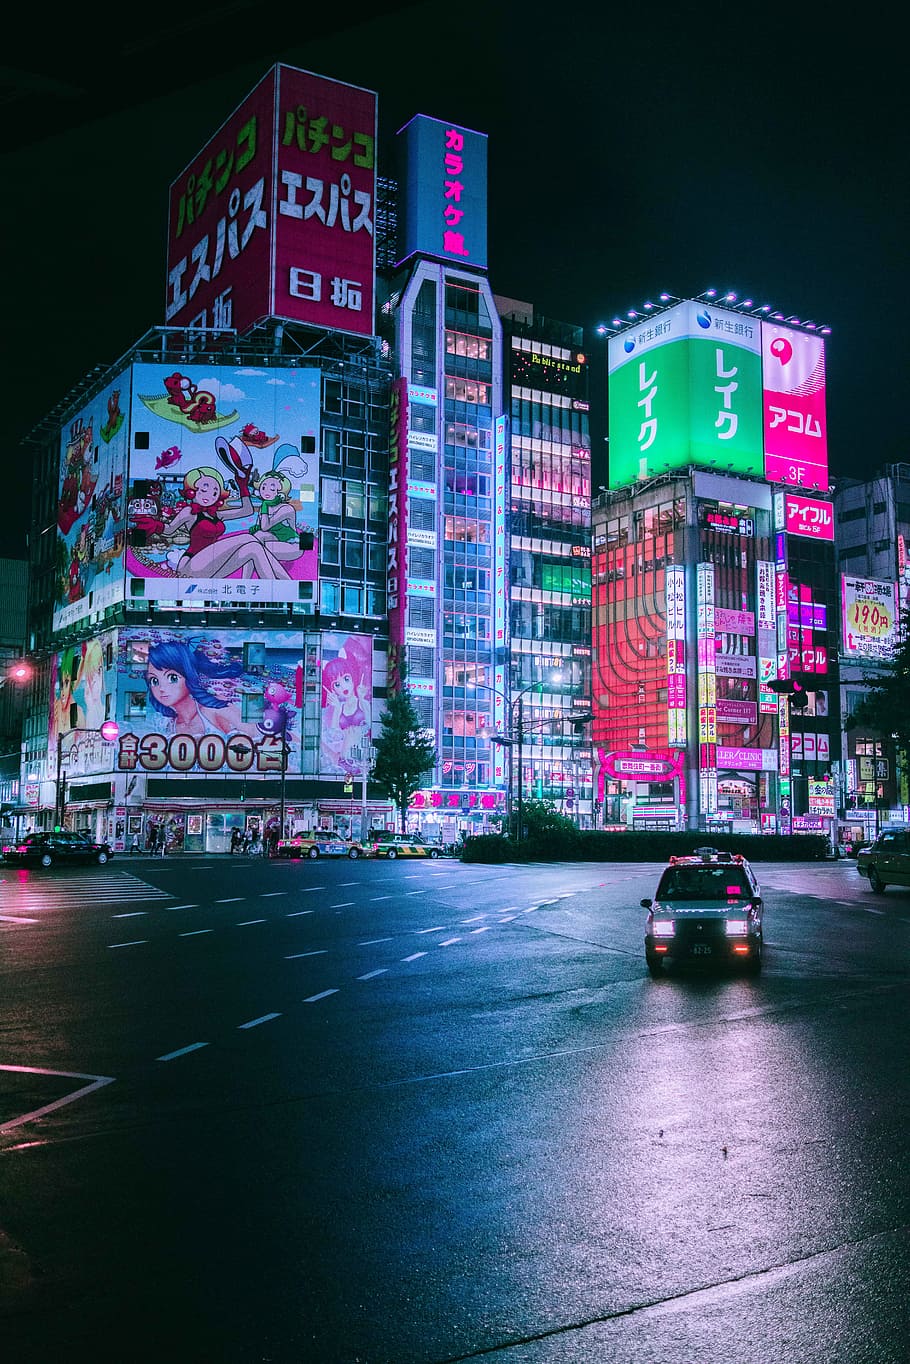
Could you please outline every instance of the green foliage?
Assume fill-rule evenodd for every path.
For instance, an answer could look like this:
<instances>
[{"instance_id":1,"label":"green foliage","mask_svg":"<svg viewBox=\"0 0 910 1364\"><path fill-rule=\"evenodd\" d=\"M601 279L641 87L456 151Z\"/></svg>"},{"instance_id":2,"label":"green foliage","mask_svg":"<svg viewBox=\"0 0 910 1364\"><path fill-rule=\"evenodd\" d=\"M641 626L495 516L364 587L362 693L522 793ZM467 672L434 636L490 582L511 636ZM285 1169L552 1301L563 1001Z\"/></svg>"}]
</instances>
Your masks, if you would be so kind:
<instances>
[{"instance_id":1,"label":"green foliage","mask_svg":"<svg viewBox=\"0 0 910 1364\"><path fill-rule=\"evenodd\" d=\"M873 730L885 736L893 736L899 748L907 751L910 747L910 638L903 644L892 663L885 665L874 674L868 674L864 679L868 687L866 694L850 716L845 719L845 729L861 728Z\"/></svg>"},{"instance_id":2,"label":"green foliage","mask_svg":"<svg viewBox=\"0 0 910 1364\"><path fill-rule=\"evenodd\" d=\"M376 757L370 778L383 794L392 800L399 812L400 830L406 832L406 814L411 798L419 787L421 779L436 763L436 751L433 745L425 736L403 676L401 688L391 693L381 723L381 729L375 745Z\"/></svg>"},{"instance_id":3,"label":"green foliage","mask_svg":"<svg viewBox=\"0 0 910 1364\"><path fill-rule=\"evenodd\" d=\"M533 798L522 800L522 826L524 837L534 839L561 834L573 836L577 833L576 827L571 819L559 812L554 803L550 800ZM517 809L513 812L513 827L517 823ZM512 828L513 837L516 830Z\"/></svg>"}]
</instances>

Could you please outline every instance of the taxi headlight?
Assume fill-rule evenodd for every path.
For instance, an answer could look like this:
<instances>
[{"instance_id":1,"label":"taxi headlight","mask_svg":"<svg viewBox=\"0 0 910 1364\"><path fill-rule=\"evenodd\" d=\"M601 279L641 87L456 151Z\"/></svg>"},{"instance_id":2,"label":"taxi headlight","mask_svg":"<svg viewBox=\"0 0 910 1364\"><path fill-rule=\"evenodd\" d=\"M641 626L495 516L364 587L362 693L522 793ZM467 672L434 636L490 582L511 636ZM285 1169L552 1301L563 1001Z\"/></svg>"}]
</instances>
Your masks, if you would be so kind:
<instances>
[{"instance_id":1,"label":"taxi headlight","mask_svg":"<svg viewBox=\"0 0 910 1364\"><path fill-rule=\"evenodd\" d=\"M670 919L654 919L652 922L652 934L656 937L670 937L674 936L675 930L674 920Z\"/></svg>"},{"instance_id":2,"label":"taxi headlight","mask_svg":"<svg viewBox=\"0 0 910 1364\"><path fill-rule=\"evenodd\" d=\"M749 927L747 919L727 919L725 922L727 936L747 936Z\"/></svg>"}]
</instances>

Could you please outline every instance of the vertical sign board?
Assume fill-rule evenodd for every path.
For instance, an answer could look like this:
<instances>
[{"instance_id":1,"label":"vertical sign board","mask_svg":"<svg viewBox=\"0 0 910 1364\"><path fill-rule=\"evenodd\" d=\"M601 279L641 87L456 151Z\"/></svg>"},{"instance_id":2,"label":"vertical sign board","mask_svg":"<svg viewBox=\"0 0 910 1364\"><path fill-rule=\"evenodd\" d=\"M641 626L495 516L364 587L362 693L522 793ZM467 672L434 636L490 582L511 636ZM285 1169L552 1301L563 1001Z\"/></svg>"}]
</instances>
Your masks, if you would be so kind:
<instances>
[{"instance_id":1,"label":"vertical sign board","mask_svg":"<svg viewBox=\"0 0 910 1364\"><path fill-rule=\"evenodd\" d=\"M418 114L398 132L404 151L404 196L402 257L399 264L416 254L431 256L476 269L487 269L487 135Z\"/></svg>"},{"instance_id":2,"label":"vertical sign board","mask_svg":"<svg viewBox=\"0 0 910 1364\"><path fill-rule=\"evenodd\" d=\"M825 367L824 344L822 337L764 321L761 325L761 337L765 476L769 481L826 490L829 482L828 475L825 403Z\"/></svg>"},{"instance_id":3,"label":"vertical sign board","mask_svg":"<svg viewBox=\"0 0 910 1364\"><path fill-rule=\"evenodd\" d=\"M714 594L714 565L706 562L697 564L698 705L699 723L700 778L699 778L701 815L714 815L717 810L717 772L716 755L717 733L715 645Z\"/></svg>"},{"instance_id":4,"label":"vertical sign board","mask_svg":"<svg viewBox=\"0 0 910 1364\"><path fill-rule=\"evenodd\" d=\"M509 422L506 416L502 415L495 418L494 443L494 546L493 562L494 580L494 657L496 661L494 671L493 717L495 731L503 733L507 722L505 716L507 623L506 546L507 457ZM496 782L502 780L505 748L498 747L495 765Z\"/></svg>"},{"instance_id":5,"label":"vertical sign board","mask_svg":"<svg viewBox=\"0 0 910 1364\"><path fill-rule=\"evenodd\" d=\"M398 685L401 650L404 644L407 617L406 604L407 570L407 482L408 460L408 382L405 376L391 384L390 398L387 575L387 611L389 622L389 685L391 689Z\"/></svg>"},{"instance_id":6,"label":"vertical sign board","mask_svg":"<svg viewBox=\"0 0 910 1364\"><path fill-rule=\"evenodd\" d=\"M762 474L760 323L752 318L689 300L624 331L609 341L610 488L620 488L670 469L692 465L754 476Z\"/></svg>"},{"instance_id":7,"label":"vertical sign board","mask_svg":"<svg viewBox=\"0 0 910 1364\"><path fill-rule=\"evenodd\" d=\"M687 704L686 665L686 571L684 565L668 565L665 570L668 695L668 743L671 748L685 748L687 741L686 708Z\"/></svg>"},{"instance_id":8,"label":"vertical sign board","mask_svg":"<svg viewBox=\"0 0 910 1364\"><path fill-rule=\"evenodd\" d=\"M897 593L895 584L842 575L842 652L848 657L864 657L888 660L893 658L897 642Z\"/></svg>"},{"instance_id":9,"label":"vertical sign board","mask_svg":"<svg viewBox=\"0 0 910 1364\"><path fill-rule=\"evenodd\" d=\"M288 66L273 67L171 185L168 226L166 323L184 327L234 328L242 334L263 317L272 316L362 335L373 334L375 282L374 210L375 190L376 94Z\"/></svg>"}]
</instances>

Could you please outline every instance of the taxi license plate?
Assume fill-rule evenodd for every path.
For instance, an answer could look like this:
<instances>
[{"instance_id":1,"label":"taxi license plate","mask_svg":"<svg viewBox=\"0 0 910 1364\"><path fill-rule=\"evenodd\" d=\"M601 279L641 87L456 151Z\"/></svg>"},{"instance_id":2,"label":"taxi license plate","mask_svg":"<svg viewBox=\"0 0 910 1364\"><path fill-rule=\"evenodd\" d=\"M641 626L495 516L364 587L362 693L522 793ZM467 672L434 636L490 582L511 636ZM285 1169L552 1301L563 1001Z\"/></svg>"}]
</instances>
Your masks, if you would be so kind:
<instances>
[{"instance_id":1,"label":"taxi license plate","mask_svg":"<svg viewBox=\"0 0 910 1364\"><path fill-rule=\"evenodd\" d=\"M697 955L704 956L711 955L712 951L712 947L707 944L697 944L693 946L692 951L693 955Z\"/></svg>"}]
</instances>

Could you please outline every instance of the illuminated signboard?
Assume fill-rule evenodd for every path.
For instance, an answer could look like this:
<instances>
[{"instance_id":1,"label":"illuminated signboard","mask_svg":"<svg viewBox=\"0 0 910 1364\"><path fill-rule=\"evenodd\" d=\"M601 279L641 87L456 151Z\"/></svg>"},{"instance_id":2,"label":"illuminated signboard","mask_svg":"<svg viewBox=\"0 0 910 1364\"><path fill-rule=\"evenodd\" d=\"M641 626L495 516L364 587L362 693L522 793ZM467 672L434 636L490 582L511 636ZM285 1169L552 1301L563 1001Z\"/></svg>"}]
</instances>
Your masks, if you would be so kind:
<instances>
[{"instance_id":1,"label":"illuminated signboard","mask_svg":"<svg viewBox=\"0 0 910 1364\"><path fill-rule=\"evenodd\" d=\"M609 396L610 488L617 488L690 464L732 473L763 475L760 323L752 318L689 300L630 327L609 341Z\"/></svg>"},{"instance_id":2,"label":"illuminated signboard","mask_svg":"<svg viewBox=\"0 0 910 1364\"><path fill-rule=\"evenodd\" d=\"M718 745L716 751L717 768L743 770L766 771L777 771L778 756L775 750L750 747L730 747Z\"/></svg>"},{"instance_id":3,"label":"illuminated signboard","mask_svg":"<svg viewBox=\"0 0 910 1364\"><path fill-rule=\"evenodd\" d=\"M374 230L375 194L376 94L282 64L272 68L171 186L168 233L166 322L171 325L238 329L242 333L263 317L274 316L362 335L373 334L375 262Z\"/></svg>"},{"instance_id":4,"label":"illuminated signboard","mask_svg":"<svg viewBox=\"0 0 910 1364\"><path fill-rule=\"evenodd\" d=\"M680 775L683 771L684 755L677 750L660 750L641 753L633 751L621 751L605 752L600 749L600 756L603 769L608 776L618 778L640 778L644 779L667 778Z\"/></svg>"},{"instance_id":5,"label":"illuminated signboard","mask_svg":"<svg viewBox=\"0 0 910 1364\"><path fill-rule=\"evenodd\" d=\"M828 479L825 398L825 367L824 344L822 337L764 321L761 326L762 344L763 421L766 477L769 481L807 487L828 488Z\"/></svg>"},{"instance_id":6,"label":"illuminated signboard","mask_svg":"<svg viewBox=\"0 0 910 1364\"><path fill-rule=\"evenodd\" d=\"M697 637L698 659L698 703L700 759L699 789L702 815L712 815L717 813L717 767L716 756L717 732L715 644L714 565L705 562L697 564Z\"/></svg>"},{"instance_id":7,"label":"illuminated signboard","mask_svg":"<svg viewBox=\"0 0 910 1364\"><path fill-rule=\"evenodd\" d=\"M820 540L834 541L834 519L832 503L787 493L784 497L785 509L785 528L787 533Z\"/></svg>"},{"instance_id":8,"label":"illuminated signboard","mask_svg":"<svg viewBox=\"0 0 910 1364\"><path fill-rule=\"evenodd\" d=\"M582 398L586 395L588 382L587 367L587 358L582 352L571 352L568 359L552 354L544 354L540 343L517 337L512 337L509 380L512 384L566 395L573 398Z\"/></svg>"},{"instance_id":9,"label":"illuminated signboard","mask_svg":"<svg viewBox=\"0 0 910 1364\"><path fill-rule=\"evenodd\" d=\"M508 605L506 565L506 517L509 420L505 415L496 416L494 427L494 522L493 569L494 573L493 612L494 644L497 658L504 658L503 651L507 642L507 609ZM506 665L500 661L494 669L494 728L502 733L506 722L504 697L506 690ZM496 762L497 776L501 777L502 757ZM497 753L509 755L501 747Z\"/></svg>"},{"instance_id":10,"label":"illuminated signboard","mask_svg":"<svg viewBox=\"0 0 910 1364\"><path fill-rule=\"evenodd\" d=\"M842 649L845 655L888 659L892 657L897 641L896 584L856 578L842 575Z\"/></svg>"},{"instance_id":11,"label":"illuminated signboard","mask_svg":"<svg viewBox=\"0 0 910 1364\"><path fill-rule=\"evenodd\" d=\"M390 685L396 685L398 678L398 662L405 637L406 619L407 547L408 408L408 380L402 376L390 386L389 469L387 556L387 612L389 623L389 665Z\"/></svg>"},{"instance_id":12,"label":"illuminated signboard","mask_svg":"<svg viewBox=\"0 0 910 1364\"><path fill-rule=\"evenodd\" d=\"M477 269L487 269L487 138L485 134L423 115L416 115L399 132L405 149L404 208L402 225L403 261L418 253L439 258Z\"/></svg>"},{"instance_id":13,"label":"illuminated signboard","mask_svg":"<svg viewBox=\"0 0 910 1364\"><path fill-rule=\"evenodd\" d=\"M665 572L668 696L668 741L671 746L685 748L687 741L686 625L686 571L684 565L668 565Z\"/></svg>"}]
</instances>

